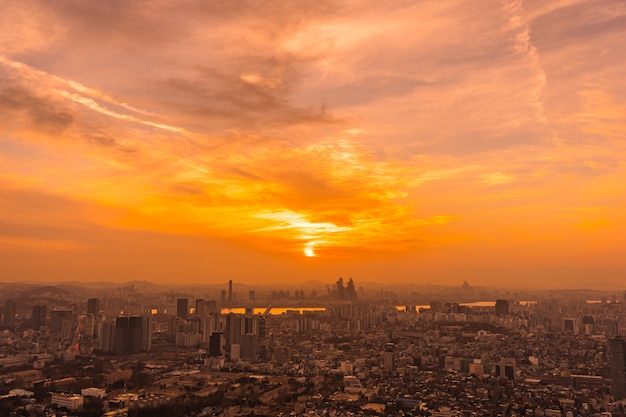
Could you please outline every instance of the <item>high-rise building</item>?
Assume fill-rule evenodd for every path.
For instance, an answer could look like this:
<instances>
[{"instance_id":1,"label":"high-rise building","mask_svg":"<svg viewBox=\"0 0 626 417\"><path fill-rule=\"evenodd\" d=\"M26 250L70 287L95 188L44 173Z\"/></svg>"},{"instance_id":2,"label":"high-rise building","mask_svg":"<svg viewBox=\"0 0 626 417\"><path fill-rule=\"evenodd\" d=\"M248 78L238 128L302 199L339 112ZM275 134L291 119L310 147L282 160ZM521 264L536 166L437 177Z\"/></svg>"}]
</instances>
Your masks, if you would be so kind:
<instances>
[{"instance_id":1,"label":"high-rise building","mask_svg":"<svg viewBox=\"0 0 626 417\"><path fill-rule=\"evenodd\" d=\"M195 304L195 315L201 318L207 317L208 313L208 306L204 299L196 299Z\"/></svg>"},{"instance_id":2,"label":"high-rise building","mask_svg":"<svg viewBox=\"0 0 626 417\"><path fill-rule=\"evenodd\" d=\"M228 295L228 300L230 303L233 299L233 284L232 280L229 280Z\"/></svg>"},{"instance_id":3,"label":"high-rise building","mask_svg":"<svg viewBox=\"0 0 626 417\"><path fill-rule=\"evenodd\" d=\"M3 325L10 327L14 326L17 307L15 301L11 300L6 300L4 307L3 320Z\"/></svg>"},{"instance_id":4,"label":"high-rise building","mask_svg":"<svg viewBox=\"0 0 626 417\"><path fill-rule=\"evenodd\" d=\"M119 317L116 320L114 334L114 344L113 351L116 353L137 353L143 351L150 352L152 344L152 330L151 315L145 314L141 316Z\"/></svg>"},{"instance_id":5,"label":"high-rise building","mask_svg":"<svg viewBox=\"0 0 626 417\"><path fill-rule=\"evenodd\" d=\"M350 278L345 289L345 298L353 302L355 302L357 297L357 295L354 283L352 278Z\"/></svg>"},{"instance_id":6,"label":"high-rise building","mask_svg":"<svg viewBox=\"0 0 626 417\"><path fill-rule=\"evenodd\" d=\"M240 358L247 360L253 360L257 358L259 340L258 335L251 333L247 333L242 336L242 340L240 352Z\"/></svg>"},{"instance_id":7,"label":"high-rise building","mask_svg":"<svg viewBox=\"0 0 626 417\"><path fill-rule=\"evenodd\" d=\"M510 314L509 313L509 304L507 300L503 299L497 299L495 305L495 312L497 316L501 316Z\"/></svg>"},{"instance_id":8,"label":"high-rise building","mask_svg":"<svg viewBox=\"0 0 626 417\"><path fill-rule=\"evenodd\" d=\"M231 313L226 316L226 326L225 331L226 341L226 345L228 348L233 344L241 345L241 338L243 334L244 326L243 316L238 314Z\"/></svg>"},{"instance_id":9,"label":"high-rise building","mask_svg":"<svg viewBox=\"0 0 626 417\"><path fill-rule=\"evenodd\" d=\"M620 401L626 398L626 340L622 337L618 336L609 340L609 355L612 384L613 395L616 401Z\"/></svg>"},{"instance_id":10,"label":"high-rise building","mask_svg":"<svg viewBox=\"0 0 626 417\"><path fill-rule=\"evenodd\" d=\"M129 318L128 338L128 342L127 351L130 353L139 353L142 349L143 325L143 318L139 316L133 316Z\"/></svg>"},{"instance_id":11,"label":"high-rise building","mask_svg":"<svg viewBox=\"0 0 626 417\"><path fill-rule=\"evenodd\" d=\"M32 325L34 329L38 329L46 324L47 306L43 305L34 305L32 311Z\"/></svg>"},{"instance_id":12,"label":"high-rise building","mask_svg":"<svg viewBox=\"0 0 626 417\"><path fill-rule=\"evenodd\" d=\"M123 353L127 352L129 344L129 317L123 317L117 317L115 327L115 334L114 353Z\"/></svg>"},{"instance_id":13,"label":"high-rise building","mask_svg":"<svg viewBox=\"0 0 626 417\"><path fill-rule=\"evenodd\" d=\"M387 372L391 372L395 370L395 347L394 343L386 343L384 350L383 357L383 367Z\"/></svg>"},{"instance_id":14,"label":"high-rise building","mask_svg":"<svg viewBox=\"0 0 626 417\"><path fill-rule=\"evenodd\" d=\"M59 335L62 333L64 325L64 321L68 321L73 322L73 310L66 308L64 309L54 309L50 312L50 316L49 329L51 333L55 333Z\"/></svg>"},{"instance_id":15,"label":"high-rise building","mask_svg":"<svg viewBox=\"0 0 626 417\"><path fill-rule=\"evenodd\" d=\"M345 295L344 292L345 292L345 288L343 284L343 279L341 276L336 283L337 294L337 298L341 300L343 300Z\"/></svg>"},{"instance_id":16,"label":"high-rise building","mask_svg":"<svg viewBox=\"0 0 626 417\"><path fill-rule=\"evenodd\" d=\"M186 298L182 299L177 299L177 317L184 318L182 319L187 319L189 314L189 307L188 300L189 299Z\"/></svg>"},{"instance_id":17,"label":"high-rise building","mask_svg":"<svg viewBox=\"0 0 626 417\"><path fill-rule=\"evenodd\" d=\"M221 355L224 343L224 338L222 332L216 332L211 334L209 344L209 356L217 356Z\"/></svg>"},{"instance_id":18,"label":"high-rise building","mask_svg":"<svg viewBox=\"0 0 626 417\"><path fill-rule=\"evenodd\" d=\"M116 330L115 323L111 322L102 322L98 331L99 335L99 346L100 350L106 353L113 352L115 348L115 336Z\"/></svg>"},{"instance_id":19,"label":"high-rise building","mask_svg":"<svg viewBox=\"0 0 626 417\"><path fill-rule=\"evenodd\" d=\"M87 313L93 314L95 318L96 314L100 312L100 300L97 298L89 298L87 304Z\"/></svg>"},{"instance_id":20,"label":"high-rise building","mask_svg":"<svg viewBox=\"0 0 626 417\"><path fill-rule=\"evenodd\" d=\"M87 313L84 318L83 325L84 323L84 335L91 337L95 336L96 330L96 322L95 317L92 313Z\"/></svg>"},{"instance_id":21,"label":"high-rise building","mask_svg":"<svg viewBox=\"0 0 626 417\"><path fill-rule=\"evenodd\" d=\"M152 345L152 314L144 314L142 317L142 341L141 350L145 352L150 352Z\"/></svg>"}]
</instances>

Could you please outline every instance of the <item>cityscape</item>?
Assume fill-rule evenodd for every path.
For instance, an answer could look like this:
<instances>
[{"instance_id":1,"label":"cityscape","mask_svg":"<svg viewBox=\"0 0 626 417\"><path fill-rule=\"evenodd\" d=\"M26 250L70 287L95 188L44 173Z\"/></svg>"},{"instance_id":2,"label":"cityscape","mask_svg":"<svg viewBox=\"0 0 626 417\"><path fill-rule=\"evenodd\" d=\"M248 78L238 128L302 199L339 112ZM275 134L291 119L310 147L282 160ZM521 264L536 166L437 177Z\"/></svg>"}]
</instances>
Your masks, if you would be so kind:
<instances>
[{"instance_id":1,"label":"cityscape","mask_svg":"<svg viewBox=\"0 0 626 417\"><path fill-rule=\"evenodd\" d=\"M409 292L401 288L365 288L352 278L340 278L330 286L315 281L296 289L228 283L197 289L192 293L147 282L49 285L2 283L0 350L0 416L374 416L548 416L555 417L624 415L626 396L626 291L569 290L553 291L518 291L475 287L466 282L457 287L423 286Z\"/></svg>"},{"instance_id":2,"label":"cityscape","mask_svg":"<svg viewBox=\"0 0 626 417\"><path fill-rule=\"evenodd\" d=\"M626 0L0 0L0 417L626 417Z\"/></svg>"}]
</instances>

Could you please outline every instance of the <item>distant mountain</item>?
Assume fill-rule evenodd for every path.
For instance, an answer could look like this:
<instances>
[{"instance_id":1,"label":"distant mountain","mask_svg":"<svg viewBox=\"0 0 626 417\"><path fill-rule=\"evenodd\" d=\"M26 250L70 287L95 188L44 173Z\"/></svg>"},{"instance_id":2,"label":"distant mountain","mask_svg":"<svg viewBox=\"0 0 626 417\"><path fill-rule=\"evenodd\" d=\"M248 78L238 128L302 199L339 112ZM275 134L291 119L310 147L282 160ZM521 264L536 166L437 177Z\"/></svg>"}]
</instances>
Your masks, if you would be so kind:
<instances>
[{"instance_id":1,"label":"distant mountain","mask_svg":"<svg viewBox=\"0 0 626 417\"><path fill-rule=\"evenodd\" d=\"M22 293L27 294L33 296L41 296L49 294L53 296L58 296L67 295L69 288L62 288L59 286L54 286L49 285L33 288ZM72 287L71 285L67 287Z\"/></svg>"}]
</instances>

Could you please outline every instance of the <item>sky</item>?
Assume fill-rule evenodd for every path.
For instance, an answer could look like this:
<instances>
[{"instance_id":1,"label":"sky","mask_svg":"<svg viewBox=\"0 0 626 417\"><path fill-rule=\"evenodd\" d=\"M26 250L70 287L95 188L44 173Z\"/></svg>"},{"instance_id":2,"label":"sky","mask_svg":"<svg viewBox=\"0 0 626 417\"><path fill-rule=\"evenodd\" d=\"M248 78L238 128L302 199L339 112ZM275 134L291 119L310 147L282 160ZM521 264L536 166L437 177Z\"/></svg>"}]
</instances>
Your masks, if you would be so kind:
<instances>
[{"instance_id":1,"label":"sky","mask_svg":"<svg viewBox=\"0 0 626 417\"><path fill-rule=\"evenodd\" d=\"M145 280L162 283L297 283L312 280L332 282L341 276L362 282L539 287L625 286L626 270L626 3L621 0L466 0L425 0L175 1L0 0L0 281Z\"/></svg>"}]
</instances>

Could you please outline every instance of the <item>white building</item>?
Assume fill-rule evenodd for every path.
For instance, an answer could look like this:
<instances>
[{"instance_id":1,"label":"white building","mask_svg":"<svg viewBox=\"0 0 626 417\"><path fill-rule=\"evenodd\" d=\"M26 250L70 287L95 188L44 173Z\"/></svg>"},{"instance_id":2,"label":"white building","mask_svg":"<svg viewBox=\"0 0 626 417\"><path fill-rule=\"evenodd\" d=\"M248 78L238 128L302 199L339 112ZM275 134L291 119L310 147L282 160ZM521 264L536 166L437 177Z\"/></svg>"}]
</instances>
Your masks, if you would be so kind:
<instances>
[{"instance_id":1,"label":"white building","mask_svg":"<svg viewBox=\"0 0 626 417\"><path fill-rule=\"evenodd\" d=\"M51 404L59 407L64 407L72 411L78 411L82 410L83 404L83 396L81 395L60 393L53 393L52 395Z\"/></svg>"},{"instance_id":2,"label":"white building","mask_svg":"<svg viewBox=\"0 0 626 417\"><path fill-rule=\"evenodd\" d=\"M84 397L91 397L104 398L106 395L106 391L105 389L92 387L93 388L86 388L81 390L81 395Z\"/></svg>"}]
</instances>

